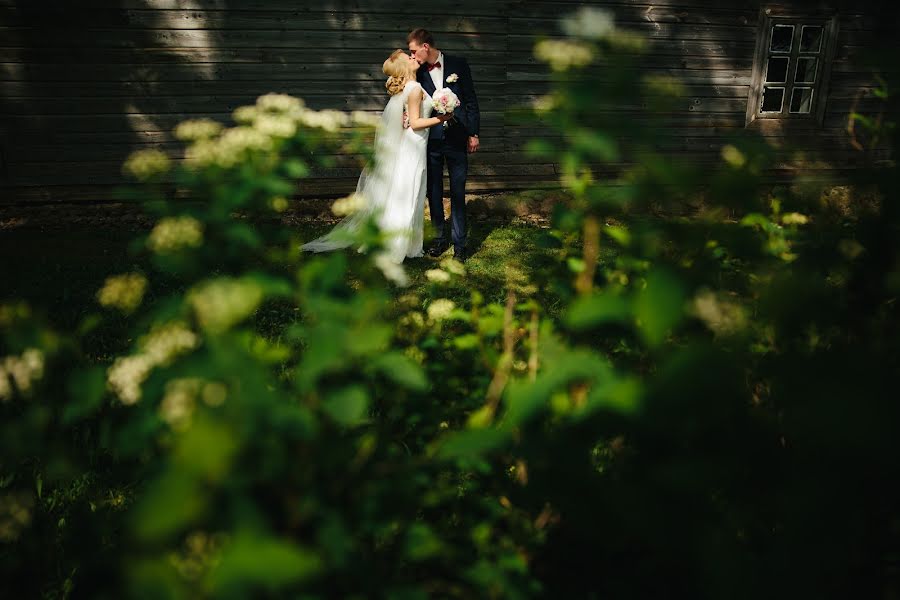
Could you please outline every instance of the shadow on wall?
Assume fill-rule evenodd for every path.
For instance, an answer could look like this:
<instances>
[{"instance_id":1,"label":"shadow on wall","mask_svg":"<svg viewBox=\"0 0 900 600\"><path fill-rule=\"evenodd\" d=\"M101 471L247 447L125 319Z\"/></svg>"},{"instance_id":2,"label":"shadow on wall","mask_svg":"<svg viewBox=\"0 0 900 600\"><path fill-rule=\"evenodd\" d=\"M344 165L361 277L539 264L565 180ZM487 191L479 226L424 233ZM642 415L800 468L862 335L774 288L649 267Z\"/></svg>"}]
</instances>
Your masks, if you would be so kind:
<instances>
[{"instance_id":1,"label":"shadow on wall","mask_svg":"<svg viewBox=\"0 0 900 600\"><path fill-rule=\"evenodd\" d=\"M474 2L466 17L435 16L377 3L365 7L356 2L332 1L316 7L265 2L256 10L237 10L225 0L203 0L195 10L153 0L126 0L82 6L61 0L31 1L14 0L0 9L9 32L2 42L0 109L7 117L1 129L4 201L92 201L108 198L121 179L121 164L134 149L152 147L172 152L179 148L171 133L175 125L186 118L210 117L230 125L232 110L270 91L302 97L311 108L380 111L386 99L380 65L394 48L406 48L406 32L419 25L434 29L447 50L474 56L486 52L479 29L498 32L499 13L509 2ZM506 43L495 35L491 51Z\"/></svg>"}]
</instances>

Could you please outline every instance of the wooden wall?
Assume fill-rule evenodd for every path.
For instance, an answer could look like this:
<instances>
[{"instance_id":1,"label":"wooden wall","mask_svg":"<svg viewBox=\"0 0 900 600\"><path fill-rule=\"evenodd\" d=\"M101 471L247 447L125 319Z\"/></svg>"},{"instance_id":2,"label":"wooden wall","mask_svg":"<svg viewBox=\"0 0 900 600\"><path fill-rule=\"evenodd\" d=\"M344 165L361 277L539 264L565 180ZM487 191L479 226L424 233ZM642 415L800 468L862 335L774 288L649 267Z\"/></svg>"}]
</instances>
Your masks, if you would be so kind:
<instances>
[{"instance_id":1,"label":"wooden wall","mask_svg":"<svg viewBox=\"0 0 900 600\"><path fill-rule=\"evenodd\" d=\"M231 110L273 90L302 97L312 108L378 109L384 102L380 65L392 48L405 47L405 33L418 25L432 29L442 50L466 56L472 67L482 112L482 151L471 160L469 190L476 191L555 185L556 165L535 163L521 152L528 138L539 131L505 125L504 108L534 98L547 90L548 70L534 59L532 49L539 35L559 35L558 18L587 3L612 9L618 25L641 32L653 40L652 71L679 76L690 93L667 118L668 127L660 133L660 147L693 154L698 161L717 160L724 136L743 129L761 3L738 0L727 4L713 0L597 1L460 0L437 7L439 14L428 14L424 3L418 12L395 0L323 0L305 3L294 0L0 0L0 203L94 202L112 199L116 185L122 183L121 164L133 149L147 147L176 150L171 128L182 119L205 116L229 123ZM845 131L847 115L856 98L871 96L876 81L859 58L886 25L882 10L856 2L841 8L840 32L824 129L802 134L836 152L832 166L847 167L855 158ZM302 194L334 196L351 190L359 171L348 164L317 173L301 190ZM764 132L777 140L783 133L771 127Z\"/></svg>"}]
</instances>

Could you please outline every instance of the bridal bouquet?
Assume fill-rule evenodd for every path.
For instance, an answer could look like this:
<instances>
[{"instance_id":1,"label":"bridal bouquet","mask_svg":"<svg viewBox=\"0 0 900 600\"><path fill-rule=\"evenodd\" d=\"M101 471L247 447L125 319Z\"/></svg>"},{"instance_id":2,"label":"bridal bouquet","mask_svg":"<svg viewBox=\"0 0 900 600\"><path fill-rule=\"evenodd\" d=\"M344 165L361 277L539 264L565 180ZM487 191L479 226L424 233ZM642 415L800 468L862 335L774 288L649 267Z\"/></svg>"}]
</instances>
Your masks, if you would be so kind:
<instances>
[{"instance_id":1,"label":"bridal bouquet","mask_svg":"<svg viewBox=\"0 0 900 600\"><path fill-rule=\"evenodd\" d=\"M442 114L447 114L453 112L453 110L460 106L461 102L454 92L447 88L443 88L443 89L436 91L432 98L432 105L436 111ZM444 124L445 128L449 124L445 120Z\"/></svg>"}]
</instances>

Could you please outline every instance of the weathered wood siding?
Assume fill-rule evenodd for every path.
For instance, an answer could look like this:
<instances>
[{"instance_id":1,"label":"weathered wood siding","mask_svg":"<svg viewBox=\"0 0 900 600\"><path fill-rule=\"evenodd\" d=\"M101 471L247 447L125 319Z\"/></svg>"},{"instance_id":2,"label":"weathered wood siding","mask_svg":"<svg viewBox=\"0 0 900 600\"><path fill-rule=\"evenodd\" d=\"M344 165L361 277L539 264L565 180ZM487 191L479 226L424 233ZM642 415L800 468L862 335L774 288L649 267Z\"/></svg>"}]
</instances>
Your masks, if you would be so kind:
<instances>
[{"instance_id":1,"label":"weathered wood siding","mask_svg":"<svg viewBox=\"0 0 900 600\"><path fill-rule=\"evenodd\" d=\"M229 123L231 110L273 90L302 97L312 108L377 109L385 102L380 65L392 48L405 47L405 33L418 25L433 29L441 50L466 56L471 64L482 111L482 151L471 160L470 191L553 185L557 180L555 164L539 164L522 153L526 141L540 130L508 126L503 110L547 91L548 70L533 58L533 45L540 35L559 35L558 18L588 3L613 10L618 25L641 32L653 41L650 72L674 75L686 82L689 96L667 117L659 147L693 155L697 161L717 161L723 137L743 128L761 3L741 1L726 3L711 0L595 1L458 0L450 5L437 5L443 15L406 10L407 4L383 0L323 0L315 4L284 0L83 0L78 2L39 0L0 0L0 203L108 200L122 180L121 164L133 149L152 146L175 151L172 127L182 119L205 116ZM896 12L854 2L840 8L840 32L830 86L824 128L791 134L792 138L820 143L832 151L833 166L844 168L856 159L846 133L847 114L858 97L864 110L877 81L860 59L865 48L884 38L885 16ZM311 195L337 195L352 189L358 172L349 162L319 173L299 191ZM772 125L763 125L764 133L777 141L784 133ZM640 113L623 106L623 116Z\"/></svg>"}]
</instances>

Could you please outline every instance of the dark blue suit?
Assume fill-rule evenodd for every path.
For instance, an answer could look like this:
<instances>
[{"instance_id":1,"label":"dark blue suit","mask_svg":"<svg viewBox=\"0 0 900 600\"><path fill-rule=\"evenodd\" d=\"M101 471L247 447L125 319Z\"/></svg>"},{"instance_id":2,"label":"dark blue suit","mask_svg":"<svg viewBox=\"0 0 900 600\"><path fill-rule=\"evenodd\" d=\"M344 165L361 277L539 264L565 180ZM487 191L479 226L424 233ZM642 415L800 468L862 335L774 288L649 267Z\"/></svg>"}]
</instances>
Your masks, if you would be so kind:
<instances>
[{"instance_id":1,"label":"dark blue suit","mask_svg":"<svg viewBox=\"0 0 900 600\"><path fill-rule=\"evenodd\" d=\"M480 131L480 113L469 66L466 59L443 54L444 87L450 88L459 98L462 104L454 111L454 118L447 122L447 127L439 125L430 128L428 141L427 192L431 217L436 237L448 242L443 207L443 167L446 160L450 184L450 212L452 241L455 251L460 252L466 247L465 188L468 168L467 144L469 136L478 135ZM436 89L426 64L418 70L417 79L427 93L433 96ZM455 73L459 79L452 83L447 83L445 79Z\"/></svg>"}]
</instances>

